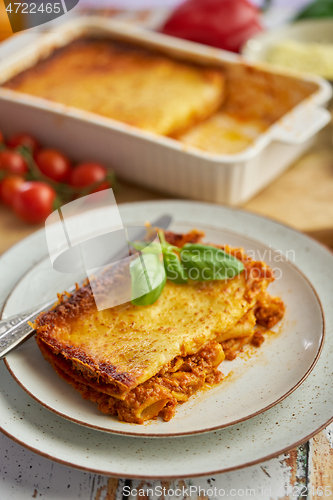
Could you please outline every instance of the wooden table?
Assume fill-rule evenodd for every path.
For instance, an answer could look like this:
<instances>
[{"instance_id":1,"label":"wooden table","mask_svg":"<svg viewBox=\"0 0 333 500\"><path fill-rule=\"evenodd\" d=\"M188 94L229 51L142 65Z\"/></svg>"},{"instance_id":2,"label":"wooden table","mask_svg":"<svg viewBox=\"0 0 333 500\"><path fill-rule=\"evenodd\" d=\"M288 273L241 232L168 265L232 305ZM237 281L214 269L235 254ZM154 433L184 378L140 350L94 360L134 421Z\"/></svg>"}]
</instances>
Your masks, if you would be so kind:
<instances>
[{"instance_id":1,"label":"wooden table","mask_svg":"<svg viewBox=\"0 0 333 500\"><path fill-rule=\"evenodd\" d=\"M0 500L33 498L62 499L121 500L124 485L129 486L138 490L159 485L168 489L178 487L201 486L205 491L213 486L225 492L224 497L266 499L308 498L313 500L321 498L333 498L333 424L308 442L284 455L250 468L216 476L212 479L184 480L173 482L153 482L120 480L82 472L52 462L24 449L3 435L0 436L1 457L0 462ZM277 180L242 207L263 215L268 216L306 232L326 244L333 247L333 163L332 128L329 126L321 133L315 146ZM27 226L4 207L0 205L0 254L38 228ZM166 196L131 185L122 183L116 197L118 203L168 198ZM191 498L209 498L204 494L199 495L192 490ZM140 499L141 495L137 492L132 498ZM144 494L145 500L152 498L148 494ZM165 500L172 498L166 494ZM297 494L304 492L303 497ZM222 498L222 493L216 497Z\"/></svg>"}]
</instances>

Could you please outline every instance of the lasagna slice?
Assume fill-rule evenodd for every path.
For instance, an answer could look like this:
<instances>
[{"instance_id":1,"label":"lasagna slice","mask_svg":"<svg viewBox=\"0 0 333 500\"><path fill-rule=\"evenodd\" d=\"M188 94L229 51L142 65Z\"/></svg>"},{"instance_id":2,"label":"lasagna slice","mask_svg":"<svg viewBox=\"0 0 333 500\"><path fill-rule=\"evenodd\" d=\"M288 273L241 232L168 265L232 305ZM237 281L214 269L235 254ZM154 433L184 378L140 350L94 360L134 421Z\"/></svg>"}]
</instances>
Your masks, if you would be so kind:
<instances>
[{"instance_id":1,"label":"lasagna slice","mask_svg":"<svg viewBox=\"0 0 333 500\"><path fill-rule=\"evenodd\" d=\"M4 86L11 89L98 114L162 135L174 135L183 131L217 111L225 97L225 78L223 70L184 62L167 56L159 52L128 43L99 38L87 38L77 39L65 46L54 51L50 56L6 82Z\"/></svg>"},{"instance_id":2,"label":"lasagna slice","mask_svg":"<svg viewBox=\"0 0 333 500\"><path fill-rule=\"evenodd\" d=\"M211 117L203 122L201 122L194 126L184 134L177 138L185 143L211 153L222 154L235 154L241 152L263 133L268 126L264 120L256 119L250 119L244 120L221 111L216 113Z\"/></svg>"},{"instance_id":3,"label":"lasagna slice","mask_svg":"<svg viewBox=\"0 0 333 500\"><path fill-rule=\"evenodd\" d=\"M217 384L223 377L218 367L226 355L230 360L247 341L259 346L263 338L262 328L273 326L283 315L284 307L281 299L271 298L266 291L266 287L274 278L271 269L262 262L251 261L241 249L221 248L243 262L244 271L232 279L178 284L167 281L162 294L156 302L147 306L138 306L128 303L101 311L97 311L90 285L86 284L75 291L70 297L63 295L55 307L37 318L35 325L37 342L44 356L52 365L58 374L77 389L84 398L95 401L102 412L117 416L121 420L140 424L159 415L167 422L174 415L177 404L184 402L196 391L205 384ZM181 248L186 242L196 242L202 237L202 233L193 231L184 236L166 232L164 237L170 243ZM109 279L107 271L99 280L102 287ZM261 324L261 331L256 327L257 323Z\"/></svg>"}]
</instances>

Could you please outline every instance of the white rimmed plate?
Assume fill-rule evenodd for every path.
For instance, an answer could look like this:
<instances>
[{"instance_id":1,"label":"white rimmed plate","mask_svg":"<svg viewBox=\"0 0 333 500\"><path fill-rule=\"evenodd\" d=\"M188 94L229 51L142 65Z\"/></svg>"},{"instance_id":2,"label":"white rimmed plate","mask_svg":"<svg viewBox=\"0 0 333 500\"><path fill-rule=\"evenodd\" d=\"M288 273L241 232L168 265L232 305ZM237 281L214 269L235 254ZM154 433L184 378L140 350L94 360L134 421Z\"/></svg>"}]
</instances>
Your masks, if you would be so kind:
<instances>
[{"instance_id":1,"label":"white rimmed plate","mask_svg":"<svg viewBox=\"0 0 333 500\"><path fill-rule=\"evenodd\" d=\"M327 335L321 357L309 377L286 399L267 411L237 425L207 434L171 439L139 439L103 433L75 425L47 411L25 394L11 379L5 371L1 370L1 427L4 432L29 448L58 461L82 468L108 474L131 477L185 477L210 474L233 469L261 461L278 454L307 439L330 421L332 417L333 402L330 361L333 339L331 335ZM295 253L297 265L315 286L322 301L331 331L333 312L331 306L333 257L328 251L313 241L290 229L273 222L245 212L204 204L177 201L126 205L120 208L124 222L133 222L133 213L136 218L135 222L140 222L166 212L173 213L179 220L185 220L195 227L209 223L224 229L233 230L284 251L292 249ZM16 247L6 257L9 264L26 254L27 270L43 246L41 233L37 233ZM22 269L16 273L13 266L12 285L18 279Z\"/></svg>"},{"instance_id":2,"label":"white rimmed plate","mask_svg":"<svg viewBox=\"0 0 333 500\"><path fill-rule=\"evenodd\" d=\"M74 422L104 431L127 435L157 437L179 436L210 431L238 423L266 410L286 397L301 383L310 372L319 356L323 339L324 323L321 306L314 289L306 278L292 263L285 260L277 250L241 235L222 229L214 228L201 224L196 227L206 232L205 240L213 243L244 247L248 254L257 260L263 260L275 270L276 281L268 287L272 294L283 298L287 308L285 318L275 328L275 334L270 334L260 349L249 347L244 354L233 361L224 361L219 368L227 376L224 382L209 390L199 392L186 403L179 406L175 417L167 423L160 419L147 422L143 425L120 422L117 418L101 413L95 404L82 399L81 395L59 377L49 363L45 361L33 338L6 357L6 364L10 372L23 389L45 407ZM4 314L8 316L23 308L28 299L39 304L50 291L61 292L59 281L64 278L63 274L54 272L47 258L32 267L16 285L6 301ZM192 229L193 225L175 221L171 228L177 232L187 232ZM295 256L290 248L290 257Z\"/></svg>"}]
</instances>

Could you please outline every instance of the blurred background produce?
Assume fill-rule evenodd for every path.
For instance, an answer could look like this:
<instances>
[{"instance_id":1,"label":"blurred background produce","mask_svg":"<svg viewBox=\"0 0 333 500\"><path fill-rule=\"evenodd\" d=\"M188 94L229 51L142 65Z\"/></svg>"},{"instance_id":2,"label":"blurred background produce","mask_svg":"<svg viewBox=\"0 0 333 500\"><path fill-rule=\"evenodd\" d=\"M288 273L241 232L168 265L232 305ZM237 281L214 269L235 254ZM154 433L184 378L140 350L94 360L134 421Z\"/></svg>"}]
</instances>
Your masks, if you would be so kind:
<instances>
[{"instance_id":1,"label":"blurred background produce","mask_svg":"<svg viewBox=\"0 0 333 500\"><path fill-rule=\"evenodd\" d=\"M21 133L12 135L6 140L0 131L0 201L9 208L13 210L18 217L24 221L31 224L42 223L52 212L63 204L85 195L115 186L115 177L113 171L103 165L91 162L73 165L70 160L63 152L49 148L43 148L37 139L29 134Z\"/></svg>"},{"instance_id":2,"label":"blurred background produce","mask_svg":"<svg viewBox=\"0 0 333 500\"><path fill-rule=\"evenodd\" d=\"M3 0L1 0L0 3L0 42L13 35L13 31L7 15L5 4ZM25 18L20 13L16 15L15 22L15 26L17 29L19 31L26 28L28 25L26 18Z\"/></svg>"},{"instance_id":3,"label":"blurred background produce","mask_svg":"<svg viewBox=\"0 0 333 500\"><path fill-rule=\"evenodd\" d=\"M303 72L314 73L330 80L333 80L333 35L332 37L332 43L326 43L314 41L301 41L290 38L274 44L268 49L267 54L266 61L275 64ZM318 30L321 28L319 24Z\"/></svg>"},{"instance_id":4,"label":"blurred background produce","mask_svg":"<svg viewBox=\"0 0 333 500\"><path fill-rule=\"evenodd\" d=\"M282 23L271 30L266 29L263 33L253 35L243 46L241 52L252 61L266 62L289 68L296 71L314 73L330 80L333 79L333 0L315 0L308 2L302 2L287 23Z\"/></svg>"},{"instance_id":5,"label":"blurred background produce","mask_svg":"<svg viewBox=\"0 0 333 500\"><path fill-rule=\"evenodd\" d=\"M252 36L263 29L260 22L259 11L253 4L246 0L186 0L173 12L164 25L161 31L166 34L178 37L235 52L239 52L243 44Z\"/></svg>"},{"instance_id":6,"label":"blurred background produce","mask_svg":"<svg viewBox=\"0 0 333 500\"><path fill-rule=\"evenodd\" d=\"M4 40L12 35L13 33L7 14L5 5L3 1L1 1L0 4L0 41Z\"/></svg>"},{"instance_id":7,"label":"blurred background produce","mask_svg":"<svg viewBox=\"0 0 333 500\"><path fill-rule=\"evenodd\" d=\"M8 17L5 9L5 5L4 2L0 2L0 41L1 41L12 35L12 31Z\"/></svg>"},{"instance_id":8,"label":"blurred background produce","mask_svg":"<svg viewBox=\"0 0 333 500\"><path fill-rule=\"evenodd\" d=\"M309 4L304 7L295 18L295 20L306 19L320 18L324 18L333 17L333 4L332 0L314 0L312 3L310 0Z\"/></svg>"}]
</instances>

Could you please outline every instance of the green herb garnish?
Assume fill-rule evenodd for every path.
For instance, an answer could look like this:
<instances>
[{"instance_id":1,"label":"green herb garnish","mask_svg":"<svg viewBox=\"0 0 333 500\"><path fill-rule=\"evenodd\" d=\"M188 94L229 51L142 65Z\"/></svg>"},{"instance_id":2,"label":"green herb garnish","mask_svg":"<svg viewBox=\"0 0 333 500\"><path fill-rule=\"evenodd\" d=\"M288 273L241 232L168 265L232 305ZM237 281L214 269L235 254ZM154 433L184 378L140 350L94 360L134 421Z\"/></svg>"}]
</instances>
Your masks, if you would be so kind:
<instances>
[{"instance_id":1,"label":"green herb garnish","mask_svg":"<svg viewBox=\"0 0 333 500\"><path fill-rule=\"evenodd\" d=\"M139 305L141 306L153 304L160 296L164 288L166 281L166 275L163 263L159 260L158 255L151 253L142 254L130 263L130 269L132 289L132 298L131 302L135 305ZM147 293L147 287L149 291Z\"/></svg>"},{"instance_id":2,"label":"green herb garnish","mask_svg":"<svg viewBox=\"0 0 333 500\"><path fill-rule=\"evenodd\" d=\"M180 252L181 263L187 271L188 277L193 280L198 281L224 280L233 278L244 270L244 267L241 261L229 254L218 248L211 246L199 244L189 244L184 245Z\"/></svg>"},{"instance_id":3,"label":"green herb garnish","mask_svg":"<svg viewBox=\"0 0 333 500\"><path fill-rule=\"evenodd\" d=\"M139 258L132 262L130 267L132 280L132 296L138 296L140 292L140 282L144 284L147 280L147 276L153 278L150 283L156 282L160 283L155 290L152 285L152 290L137 299L133 299L132 303L136 305L146 305L154 303L161 294L165 284L166 278L175 283L180 284L187 283L189 279L195 281L207 281L231 279L241 273L244 269L243 263L239 260L221 249L208 245L187 243L181 249L166 242L163 231L159 231L160 245L156 243L142 242L131 243L136 250L141 251L144 258L145 270ZM165 279L163 283L161 281L161 273L165 272ZM163 263L158 259L162 251L163 258Z\"/></svg>"}]
</instances>

